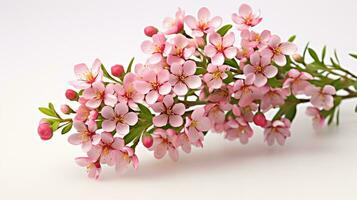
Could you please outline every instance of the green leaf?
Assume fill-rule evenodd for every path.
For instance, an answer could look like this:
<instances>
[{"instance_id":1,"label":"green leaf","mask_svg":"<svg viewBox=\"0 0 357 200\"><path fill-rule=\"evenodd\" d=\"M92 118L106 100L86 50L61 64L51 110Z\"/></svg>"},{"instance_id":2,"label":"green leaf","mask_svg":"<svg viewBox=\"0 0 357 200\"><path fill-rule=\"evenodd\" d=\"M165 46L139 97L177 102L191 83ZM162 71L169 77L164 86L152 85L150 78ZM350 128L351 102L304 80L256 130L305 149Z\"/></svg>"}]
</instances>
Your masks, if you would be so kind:
<instances>
[{"instance_id":1,"label":"green leaf","mask_svg":"<svg viewBox=\"0 0 357 200\"><path fill-rule=\"evenodd\" d=\"M357 106L356 104L355 111L357 114Z\"/></svg>"},{"instance_id":2,"label":"green leaf","mask_svg":"<svg viewBox=\"0 0 357 200\"><path fill-rule=\"evenodd\" d=\"M141 119L145 119L145 121L149 121L151 122L153 116L149 109L145 106L142 104L138 104L139 107L141 112L140 113L139 115Z\"/></svg>"},{"instance_id":3,"label":"green leaf","mask_svg":"<svg viewBox=\"0 0 357 200\"><path fill-rule=\"evenodd\" d=\"M239 65L235 59L234 58L232 59L226 59L224 63L226 65L228 65L234 68L239 69Z\"/></svg>"},{"instance_id":4,"label":"green leaf","mask_svg":"<svg viewBox=\"0 0 357 200\"><path fill-rule=\"evenodd\" d=\"M217 33L221 35L222 36L224 36L233 26L230 24L226 24L228 25L225 25L218 30Z\"/></svg>"},{"instance_id":5,"label":"green leaf","mask_svg":"<svg viewBox=\"0 0 357 200\"><path fill-rule=\"evenodd\" d=\"M308 47L308 51L310 55L314 60L315 62L320 63L320 61L316 53L313 49L309 48Z\"/></svg>"},{"instance_id":6,"label":"green leaf","mask_svg":"<svg viewBox=\"0 0 357 200\"><path fill-rule=\"evenodd\" d=\"M288 110L286 112L285 117L289 119L291 121L293 121L294 117L295 118L297 110L296 105L288 107Z\"/></svg>"},{"instance_id":7,"label":"green leaf","mask_svg":"<svg viewBox=\"0 0 357 200\"><path fill-rule=\"evenodd\" d=\"M199 75L204 74L208 71L206 69L198 67L197 69L196 67L196 73L194 74Z\"/></svg>"},{"instance_id":8,"label":"green leaf","mask_svg":"<svg viewBox=\"0 0 357 200\"><path fill-rule=\"evenodd\" d=\"M52 130L55 131L58 129L60 122L59 121L55 121L51 126Z\"/></svg>"},{"instance_id":9,"label":"green leaf","mask_svg":"<svg viewBox=\"0 0 357 200\"><path fill-rule=\"evenodd\" d=\"M321 59L323 63L326 55L326 48L328 47L324 46L322 52L322 54Z\"/></svg>"},{"instance_id":10,"label":"green leaf","mask_svg":"<svg viewBox=\"0 0 357 200\"><path fill-rule=\"evenodd\" d=\"M139 123L135 125L135 126L131 128L129 134L128 134L125 136L124 137L125 144L127 144L133 141L135 138L140 137L143 132L147 127L149 125L146 125L141 122L139 122Z\"/></svg>"},{"instance_id":11,"label":"green leaf","mask_svg":"<svg viewBox=\"0 0 357 200\"><path fill-rule=\"evenodd\" d=\"M339 125L340 121L340 109L338 109L336 117L336 124Z\"/></svg>"},{"instance_id":12,"label":"green leaf","mask_svg":"<svg viewBox=\"0 0 357 200\"><path fill-rule=\"evenodd\" d=\"M336 60L339 65L340 65L340 63L337 53L336 48L334 51L334 55Z\"/></svg>"},{"instance_id":13,"label":"green leaf","mask_svg":"<svg viewBox=\"0 0 357 200\"><path fill-rule=\"evenodd\" d=\"M48 108L43 107L39 107L40 112L41 112L46 115L53 117L57 117L56 118L58 117L55 112L51 110Z\"/></svg>"},{"instance_id":14,"label":"green leaf","mask_svg":"<svg viewBox=\"0 0 357 200\"><path fill-rule=\"evenodd\" d=\"M284 105L280 106L280 108L279 110L273 118L273 120L275 120L279 119L283 116L290 120L291 122L295 118L297 110L297 105L299 102L299 100L295 97L292 95L286 99L286 103Z\"/></svg>"},{"instance_id":15,"label":"green leaf","mask_svg":"<svg viewBox=\"0 0 357 200\"><path fill-rule=\"evenodd\" d=\"M48 106L50 110L51 109L53 111L55 111L54 105L51 103L50 102Z\"/></svg>"},{"instance_id":16,"label":"green leaf","mask_svg":"<svg viewBox=\"0 0 357 200\"><path fill-rule=\"evenodd\" d=\"M74 123L70 122L65 126L64 126L61 132L62 135L68 133L72 128L73 124Z\"/></svg>"},{"instance_id":17,"label":"green leaf","mask_svg":"<svg viewBox=\"0 0 357 200\"><path fill-rule=\"evenodd\" d=\"M275 77L273 78L268 79L268 85L274 88L278 88L282 87L282 82L280 81Z\"/></svg>"},{"instance_id":18,"label":"green leaf","mask_svg":"<svg viewBox=\"0 0 357 200\"><path fill-rule=\"evenodd\" d=\"M103 76L115 82L119 83L119 81L115 79L110 75L102 63L101 65L101 69L103 72Z\"/></svg>"},{"instance_id":19,"label":"green leaf","mask_svg":"<svg viewBox=\"0 0 357 200\"><path fill-rule=\"evenodd\" d=\"M226 84L228 84L234 81L234 76L232 72L230 71L226 71L227 76L228 75L226 79L225 79L222 81Z\"/></svg>"},{"instance_id":20,"label":"green leaf","mask_svg":"<svg viewBox=\"0 0 357 200\"><path fill-rule=\"evenodd\" d=\"M132 66L134 62L135 58L134 56L130 61L128 67L127 68L127 72L125 73L127 73L131 72Z\"/></svg>"},{"instance_id":21,"label":"green leaf","mask_svg":"<svg viewBox=\"0 0 357 200\"><path fill-rule=\"evenodd\" d=\"M357 59L357 54L354 54L350 53L349 55L354 58Z\"/></svg>"},{"instance_id":22,"label":"green leaf","mask_svg":"<svg viewBox=\"0 0 357 200\"><path fill-rule=\"evenodd\" d=\"M288 40L288 42L292 42L296 39L296 35L292 35Z\"/></svg>"},{"instance_id":23,"label":"green leaf","mask_svg":"<svg viewBox=\"0 0 357 200\"><path fill-rule=\"evenodd\" d=\"M309 46L309 44L308 42L304 49L303 54L303 61L305 61L306 53Z\"/></svg>"}]
</instances>

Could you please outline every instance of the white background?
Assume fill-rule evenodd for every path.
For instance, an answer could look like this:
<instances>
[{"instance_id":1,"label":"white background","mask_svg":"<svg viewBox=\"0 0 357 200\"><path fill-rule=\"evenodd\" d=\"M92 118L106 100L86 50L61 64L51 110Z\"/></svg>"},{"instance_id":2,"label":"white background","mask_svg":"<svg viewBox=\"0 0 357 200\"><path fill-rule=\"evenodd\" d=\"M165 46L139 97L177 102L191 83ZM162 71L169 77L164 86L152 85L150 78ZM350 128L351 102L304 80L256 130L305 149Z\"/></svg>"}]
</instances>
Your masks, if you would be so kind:
<instances>
[{"instance_id":1,"label":"white background","mask_svg":"<svg viewBox=\"0 0 357 200\"><path fill-rule=\"evenodd\" d=\"M46 0L40 1L0 0L0 132L0 199L130 199L299 199L303 198L316 199L357 199L357 116L354 112L355 99L342 104L340 127L332 126L317 133L313 131L310 120L304 114L304 106L299 107L299 112L292 128L292 136L284 147L269 147L263 143L262 130L257 129L254 139L246 147L236 142L224 141L220 135L210 134L206 139L204 149L197 149L189 155L182 154L178 163L173 163L170 159L155 160L150 152L140 148L138 153L141 163L138 171L132 170L124 176L117 176L112 168L105 168L100 181L93 181L86 178L85 170L75 165L73 158L82 154L78 148L67 143L67 137L56 134L52 140L44 142L39 139L36 131L38 122L42 115L38 112L37 107L46 105L49 100L58 106L65 101L64 92L69 86L67 82L74 78L72 65L82 62L91 63L98 56L107 67L117 63L127 64L132 56L137 56L139 61L143 61L143 55L140 50L140 44L145 38L143 28L149 24L160 26L164 17L174 15L177 7L182 7L190 14L196 15L197 10L202 6L207 6L214 14L223 16L228 23L231 13L238 11L239 2L234 0L222 1L180 1L176 0L164 1L100 1ZM357 64L346 55L350 52L357 52L356 34L357 2L350 0L328 1L314 1L260 0L248 2L254 7L261 10L264 20L257 30L267 28L287 39L291 34L298 34L297 43L301 50L308 41L312 41L313 46L319 49L325 44L340 51L342 61L352 72L357 72Z\"/></svg>"}]
</instances>

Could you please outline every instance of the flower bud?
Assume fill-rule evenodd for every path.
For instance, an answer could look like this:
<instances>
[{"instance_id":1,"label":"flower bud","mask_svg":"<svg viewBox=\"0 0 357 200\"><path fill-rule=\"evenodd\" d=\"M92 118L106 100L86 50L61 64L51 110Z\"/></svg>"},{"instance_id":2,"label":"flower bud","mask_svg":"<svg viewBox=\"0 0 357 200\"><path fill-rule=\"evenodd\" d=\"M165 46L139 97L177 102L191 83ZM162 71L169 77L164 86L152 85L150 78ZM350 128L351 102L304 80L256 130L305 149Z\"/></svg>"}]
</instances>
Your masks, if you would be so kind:
<instances>
[{"instance_id":1,"label":"flower bud","mask_svg":"<svg viewBox=\"0 0 357 200\"><path fill-rule=\"evenodd\" d=\"M68 105L64 104L65 105L61 105L60 109L63 114L68 114L72 113L72 110Z\"/></svg>"},{"instance_id":2,"label":"flower bud","mask_svg":"<svg viewBox=\"0 0 357 200\"><path fill-rule=\"evenodd\" d=\"M147 26L146 28L145 26L144 32L146 36L151 37L157 33L158 31L158 29L156 27L152 26Z\"/></svg>"},{"instance_id":3,"label":"flower bud","mask_svg":"<svg viewBox=\"0 0 357 200\"><path fill-rule=\"evenodd\" d=\"M153 137L150 135L143 135L142 137L142 141L143 145L147 148L150 148L153 144Z\"/></svg>"},{"instance_id":4,"label":"flower bud","mask_svg":"<svg viewBox=\"0 0 357 200\"><path fill-rule=\"evenodd\" d=\"M50 124L46 121L41 120L39 125L38 128L38 133L41 139L44 140L48 140L52 138L53 134L52 127L51 129Z\"/></svg>"},{"instance_id":5,"label":"flower bud","mask_svg":"<svg viewBox=\"0 0 357 200\"><path fill-rule=\"evenodd\" d=\"M265 127L267 123L267 121L264 114L260 112L256 114L255 115L253 118L254 123L258 126L263 127Z\"/></svg>"},{"instance_id":6,"label":"flower bud","mask_svg":"<svg viewBox=\"0 0 357 200\"><path fill-rule=\"evenodd\" d=\"M294 54L292 57L294 60L295 61L299 63L303 63L303 57L299 54Z\"/></svg>"},{"instance_id":7,"label":"flower bud","mask_svg":"<svg viewBox=\"0 0 357 200\"><path fill-rule=\"evenodd\" d=\"M78 96L78 95L75 91L71 89L67 89L65 95L67 99L73 101L77 100Z\"/></svg>"},{"instance_id":8,"label":"flower bud","mask_svg":"<svg viewBox=\"0 0 357 200\"><path fill-rule=\"evenodd\" d=\"M124 72L124 67L121 65L118 64L111 67L111 72L113 76L120 77Z\"/></svg>"}]
</instances>

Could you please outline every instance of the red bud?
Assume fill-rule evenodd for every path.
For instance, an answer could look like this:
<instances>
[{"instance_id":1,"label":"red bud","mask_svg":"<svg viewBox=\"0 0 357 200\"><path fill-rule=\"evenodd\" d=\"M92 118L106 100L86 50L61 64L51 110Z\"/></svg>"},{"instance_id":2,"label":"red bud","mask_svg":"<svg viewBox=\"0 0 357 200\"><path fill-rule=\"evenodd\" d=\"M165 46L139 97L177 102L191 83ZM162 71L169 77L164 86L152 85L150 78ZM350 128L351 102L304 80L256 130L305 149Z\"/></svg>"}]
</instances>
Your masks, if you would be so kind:
<instances>
[{"instance_id":1,"label":"red bud","mask_svg":"<svg viewBox=\"0 0 357 200\"><path fill-rule=\"evenodd\" d=\"M151 37L157 33L158 31L158 29L156 27L152 26L147 26L146 28L145 26L144 32L146 36Z\"/></svg>"},{"instance_id":2,"label":"red bud","mask_svg":"<svg viewBox=\"0 0 357 200\"><path fill-rule=\"evenodd\" d=\"M254 123L258 126L265 127L267 123L267 121L264 114L260 112L261 113L257 113L253 118Z\"/></svg>"},{"instance_id":3,"label":"red bud","mask_svg":"<svg viewBox=\"0 0 357 200\"><path fill-rule=\"evenodd\" d=\"M72 101L77 100L78 96L76 92L73 90L70 89L66 90L66 91L65 95L67 99Z\"/></svg>"},{"instance_id":4,"label":"red bud","mask_svg":"<svg viewBox=\"0 0 357 200\"><path fill-rule=\"evenodd\" d=\"M124 68L123 66L118 64L119 65L115 65L111 67L111 71L112 75L117 77L121 76L124 72Z\"/></svg>"},{"instance_id":5,"label":"red bud","mask_svg":"<svg viewBox=\"0 0 357 200\"><path fill-rule=\"evenodd\" d=\"M51 125L46 122L41 121L38 127L38 133L41 139L44 140L48 140L52 138L53 134L53 132L50 126Z\"/></svg>"},{"instance_id":6,"label":"red bud","mask_svg":"<svg viewBox=\"0 0 357 200\"><path fill-rule=\"evenodd\" d=\"M150 148L153 144L153 137L150 135L143 135L142 137L142 141L143 145L147 148Z\"/></svg>"}]
</instances>

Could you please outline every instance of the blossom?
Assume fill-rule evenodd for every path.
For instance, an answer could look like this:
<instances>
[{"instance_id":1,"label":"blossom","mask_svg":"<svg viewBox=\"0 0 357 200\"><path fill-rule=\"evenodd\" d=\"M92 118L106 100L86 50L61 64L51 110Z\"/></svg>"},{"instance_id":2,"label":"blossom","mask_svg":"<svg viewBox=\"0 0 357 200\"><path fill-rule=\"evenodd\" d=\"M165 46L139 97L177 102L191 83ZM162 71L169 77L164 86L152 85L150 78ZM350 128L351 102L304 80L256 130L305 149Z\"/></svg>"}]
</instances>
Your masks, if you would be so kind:
<instances>
[{"instance_id":1,"label":"blossom","mask_svg":"<svg viewBox=\"0 0 357 200\"><path fill-rule=\"evenodd\" d=\"M235 41L235 36L233 32L231 32L222 37L222 36L215 32L213 32L209 34L209 41L210 43L205 46L204 51L207 56L211 58L211 63L214 65L222 65L224 62L225 58L231 59L235 57L237 53L237 50L233 45Z\"/></svg>"},{"instance_id":2,"label":"blossom","mask_svg":"<svg viewBox=\"0 0 357 200\"><path fill-rule=\"evenodd\" d=\"M98 160L99 158L100 163L105 164L112 166L116 164L118 159L118 155L124 146L124 140L121 138L117 137L113 137L112 133L104 132L100 135L101 139L98 145L94 145L87 153L88 157L92 160Z\"/></svg>"},{"instance_id":3,"label":"blossom","mask_svg":"<svg viewBox=\"0 0 357 200\"><path fill-rule=\"evenodd\" d=\"M263 48L267 46L270 40L271 34L271 32L267 30L262 31L260 34L253 31L250 31L246 29L241 32L242 43L245 44L249 45L249 47L262 49Z\"/></svg>"},{"instance_id":4,"label":"blossom","mask_svg":"<svg viewBox=\"0 0 357 200\"><path fill-rule=\"evenodd\" d=\"M285 141L287 137L290 137L290 130L289 130L291 125L289 120L285 118L283 118L281 119L272 121L268 121L266 127L264 131L265 140L268 144L269 145L273 145L275 141L276 140L278 144L283 145L285 144Z\"/></svg>"},{"instance_id":5,"label":"blossom","mask_svg":"<svg viewBox=\"0 0 357 200\"><path fill-rule=\"evenodd\" d=\"M125 146L118 152L117 156L118 155L116 162L116 171L120 174L122 174L126 172L130 164L132 164L135 170L136 168L137 170L139 162L138 158L134 152L134 151L135 150L130 147Z\"/></svg>"},{"instance_id":6,"label":"blossom","mask_svg":"<svg viewBox=\"0 0 357 200\"><path fill-rule=\"evenodd\" d=\"M169 79L170 73L166 70L161 70L160 72L156 73L154 71L150 70L143 73L142 78L143 79L137 80L134 83L134 87L138 92L142 94L146 94L146 95L145 99L148 104L152 104L156 102L160 94L161 95L166 95L170 93L171 89L171 84L169 83Z\"/></svg>"},{"instance_id":7,"label":"blossom","mask_svg":"<svg viewBox=\"0 0 357 200\"><path fill-rule=\"evenodd\" d=\"M203 37L205 33L209 33L213 31L220 26L222 22L222 18L217 16L210 19L210 11L205 7L201 7L203 8L200 8L197 15L198 19L197 21L195 17L191 16L193 15L188 15L184 18L184 22L192 29L192 35L195 37Z\"/></svg>"},{"instance_id":8,"label":"blossom","mask_svg":"<svg viewBox=\"0 0 357 200\"><path fill-rule=\"evenodd\" d=\"M318 130L319 129L320 129L324 126L325 120L320 111L318 108L309 106L308 108L307 106L306 113L307 115L313 117L313 127Z\"/></svg>"},{"instance_id":9,"label":"blossom","mask_svg":"<svg viewBox=\"0 0 357 200\"><path fill-rule=\"evenodd\" d=\"M125 136L128 132L129 134L129 126L132 126L136 124L138 120L138 118L137 114L133 112L129 112L128 106L124 103L117 103L113 111L113 108L109 106L104 106L101 111L101 115L105 118L102 124L103 131L111 132L116 129L116 133L120 135L121 136Z\"/></svg>"},{"instance_id":10,"label":"blossom","mask_svg":"<svg viewBox=\"0 0 357 200\"><path fill-rule=\"evenodd\" d=\"M322 108L325 110L330 110L334 105L334 100L333 95L335 95L336 91L336 90L333 86L329 85L326 85L322 88L320 88L313 86L308 87L307 92L306 90L307 95L311 96L310 103L311 101L311 104L318 108Z\"/></svg>"},{"instance_id":11,"label":"blossom","mask_svg":"<svg viewBox=\"0 0 357 200\"><path fill-rule=\"evenodd\" d=\"M75 160L78 165L82 167L86 167L87 169L88 176L89 178L98 179L101 172L101 166L99 162L97 161L93 161L91 158L87 157L77 157Z\"/></svg>"},{"instance_id":12,"label":"blossom","mask_svg":"<svg viewBox=\"0 0 357 200\"><path fill-rule=\"evenodd\" d=\"M251 64L246 65L243 70L244 73L247 77L252 76L254 80L254 85L258 87L264 86L267 82L267 79L275 77L278 72L277 68L271 65L271 61L269 57L263 56L261 56L257 51L250 56L250 62Z\"/></svg>"},{"instance_id":13,"label":"blossom","mask_svg":"<svg viewBox=\"0 0 357 200\"><path fill-rule=\"evenodd\" d=\"M188 88L193 89L199 88L201 85L201 80L199 76L195 75L194 76L196 69L196 63L193 61L187 61L182 65L178 63L175 63L171 65L170 70L171 72L169 81L170 83L173 87L173 91L178 95L184 95L188 92Z\"/></svg>"},{"instance_id":14,"label":"blossom","mask_svg":"<svg viewBox=\"0 0 357 200\"><path fill-rule=\"evenodd\" d=\"M261 99L261 108L264 112L265 111L271 108L274 108L285 103L285 99L290 95L290 91L288 89L276 88L269 88Z\"/></svg>"},{"instance_id":15,"label":"blossom","mask_svg":"<svg viewBox=\"0 0 357 200\"><path fill-rule=\"evenodd\" d=\"M81 121L83 122L87 120L90 115L90 111L91 111L89 108L84 105L80 105L76 112L76 114L74 118L74 121Z\"/></svg>"},{"instance_id":16,"label":"blossom","mask_svg":"<svg viewBox=\"0 0 357 200\"><path fill-rule=\"evenodd\" d=\"M195 51L195 46L193 46L187 38L181 34L178 34L168 42L166 44L165 49L164 51L167 56L167 62L170 66L174 63L182 63L193 55Z\"/></svg>"},{"instance_id":17,"label":"blossom","mask_svg":"<svg viewBox=\"0 0 357 200\"><path fill-rule=\"evenodd\" d=\"M154 144L152 148L154 152L154 156L156 159L160 159L164 157L168 151L170 157L173 161L177 161L179 156L178 153L177 149L179 146L179 142L177 134L173 129L171 129L165 130L160 128L155 130L153 134Z\"/></svg>"},{"instance_id":18,"label":"blossom","mask_svg":"<svg viewBox=\"0 0 357 200\"><path fill-rule=\"evenodd\" d=\"M229 76L224 72L228 69L228 66L227 65L223 65L217 66L218 65L209 64L207 68L207 72L203 77L203 81L205 81L210 91L213 91L213 89L218 89L222 87L223 81L221 81L225 79Z\"/></svg>"},{"instance_id":19,"label":"blossom","mask_svg":"<svg viewBox=\"0 0 357 200\"><path fill-rule=\"evenodd\" d=\"M117 99L115 95L114 94L114 90L108 84L107 88L102 82L95 82L91 88L89 88L85 89L83 93L83 97L88 100L85 105L91 109L95 109L99 107L103 101L105 105L107 105L114 106L117 101Z\"/></svg>"},{"instance_id":20,"label":"blossom","mask_svg":"<svg viewBox=\"0 0 357 200\"><path fill-rule=\"evenodd\" d=\"M234 140L238 138L242 144L247 144L250 137L251 138L253 135L253 131L252 129L246 121L242 118L236 117L238 118L228 120L228 121L225 125L225 138L229 140Z\"/></svg>"},{"instance_id":21,"label":"blossom","mask_svg":"<svg viewBox=\"0 0 357 200\"><path fill-rule=\"evenodd\" d=\"M241 40L241 46L238 50L237 48L237 53L236 58L239 59L240 62L239 63L240 69L243 70L243 69L251 55L255 52L254 48L252 47L248 41Z\"/></svg>"},{"instance_id":22,"label":"blossom","mask_svg":"<svg viewBox=\"0 0 357 200\"><path fill-rule=\"evenodd\" d=\"M283 66L286 64L286 55L293 55L297 50L297 46L294 44L289 42L285 42L281 43L281 40L279 36L275 35L272 35L268 44L268 47L266 48L262 51L262 55L265 56L271 57L274 62L278 65Z\"/></svg>"},{"instance_id":23,"label":"blossom","mask_svg":"<svg viewBox=\"0 0 357 200\"><path fill-rule=\"evenodd\" d=\"M97 145L100 141L100 135L96 134L95 132L97 128L96 124L91 124L90 126L86 126L83 122L80 122L78 121L73 123L74 128L79 132L72 134L73 135L69 136L68 141L70 144L77 145L81 144L83 152L87 152L91 149L92 145Z\"/></svg>"},{"instance_id":24,"label":"blossom","mask_svg":"<svg viewBox=\"0 0 357 200\"><path fill-rule=\"evenodd\" d=\"M78 79L74 81L70 82L76 89L85 89L91 87L93 83L100 81L101 81L102 77L102 73L100 69L101 65L101 61L98 59L96 59L93 64L91 70L88 69L87 65L83 63L75 65L74 67L74 71Z\"/></svg>"},{"instance_id":25,"label":"blossom","mask_svg":"<svg viewBox=\"0 0 357 200\"><path fill-rule=\"evenodd\" d=\"M244 107L250 105L254 100L259 98L266 92L266 88L259 88L259 89L255 86L253 85L254 81L254 77L250 76L251 77L246 77L246 79L244 80L240 79L236 81L235 82L233 86L234 98L240 101L238 102L239 106Z\"/></svg>"},{"instance_id":26,"label":"blossom","mask_svg":"<svg viewBox=\"0 0 357 200\"><path fill-rule=\"evenodd\" d=\"M141 48L144 53L149 54L152 56L148 59L148 62L152 64L156 64L160 62L163 58L163 53L165 48L166 40L165 35L161 33L159 33L152 36L152 41L148 40L144 41L141 45Z\"/></svg>"},{"instance_id":27,"label":"blossom","mask_svg":"<svg viewBox=\"0 0 357 200\"><path fill-rule=\"evenodd\" d=\"M304 94L307 88L309 88L311 84L307 81L310 80L314 79L313 78L309 73L305 72L301 72L295 69L291 69L288 73L286 78L283 84L283 88L291 88L291 92L295 95L302 94Z\"/></svg>"},{"instance_id":28,"label":"blossom","mask_svg":"<svg viewBox=\"0 0 357 200\"><path fill-rule=\"evenodd\" d=\"M179 127L183 124L183 120L181 116L185 113L185 107L183 103L179 103L175 104L174 101L173 97L171 95L167 95L163 98L163 102L158 102L152 105L151 106L155 112L160 113L160 115L154 117L153 120L154 125L158 127L162 127L166 125L167 125L168 122L171 126L175 127Z\"/></svg>"},{"instance_id":29,"label":"blossom","mask_svg":"<svg viewBox=\"0 0 357 200\"><path fill-rule=\"evenodd\" d=\"M123 83L123 85L117 84L115 88L113 89L116 91L117 95L118 101L123 103L127 103L130 108L134 110L139 110L137 103L141 103L144 98L144 95L138 92L134 87L134 81L138 79L134 73L127 73L124 78Z\"/></svg>"},{"instance_id":30,"label":"blossom","mask_svg":"<svg viewBox=\"0 0 357 200\"><path fill-rule=\"evenodd\" d=\"M212 103L208 104L204 107L207 114L208 119L209 118L214 131L217 132L222 132L223 130L223 126L225 122L225 111L229 111L231 108L231 104L225 103L226 102L222 102L220 103Z\"/></svg>"},{"instance_id":31,"label":"blossom","mask_svg":"<svg viewBox=\"0 0 357 200\"><path fill-rule=\"evenodd\" d=\"M185 12L181 9L179 8L176 13L175 16L175 18L167 17L164 19L163 23L164 29L164 33L168 35L173 34L179 33L183 28L183 21L185 16Z\"/></svg>"},{"instance_id":32,"label":"blossom","mask_svg":"<svg viewBox=\"0 0 357 200\"><path fill-rule=\"evenodd\" d=\"M236 13L232 14L232 18L233 22L237 24L237 28L240 30L248 29L251 27L253 27L260 23L262 19L261 17L257 16L253 13L252 9L249 5L245 4L242 4L239 9L239 13L237 15Z\"/></svg>"},{"instance_id":33,"label":"blossom","mask_svg":"<svg viewBox=\"0 0 357 200\"><path fill-rule=\"evenodd\" d=\"M196 108L192 113L190 117L186 117L185 132L189 138L191 142L195 142L198 140L203 140L204 135L203 134L204 131L208 131L211 127L211 123L208 117L205 116L205 111L203 107L199 107L201 108Z\"/></svg>"}]
</instances>

